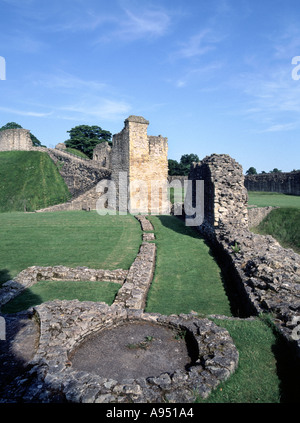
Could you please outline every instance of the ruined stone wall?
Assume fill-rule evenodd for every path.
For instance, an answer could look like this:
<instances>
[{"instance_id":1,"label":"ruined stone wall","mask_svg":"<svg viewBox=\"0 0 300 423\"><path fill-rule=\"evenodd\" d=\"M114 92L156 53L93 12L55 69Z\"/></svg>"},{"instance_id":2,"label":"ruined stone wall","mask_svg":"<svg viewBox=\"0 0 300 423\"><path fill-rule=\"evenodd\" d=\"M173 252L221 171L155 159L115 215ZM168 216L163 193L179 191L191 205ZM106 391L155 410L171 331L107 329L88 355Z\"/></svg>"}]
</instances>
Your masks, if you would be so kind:
<instances>
[{"instance_id":1,"label":"ruined stone wall","mask_svg":"<svg viewBox=\"0 0 300 423\"><path fill-rule=\"evenodd\" d=\"M66 183L73 198L74 198L93 188L101 179L109 179L111 174L110 170L100 167L98 162L96 162L89 160L85 160L57 149L45 149L53 160L57 165L60 173Z\"/></svg>"},{"instance_id":2,"label":"ruined stone wall","mask_svg":"<svg viewBox=\"0 0 300 423\"><path fill-rule=\"evenodd\" d=\"M117 188L118 200L124 199L119 190L119 180L120 172L127 175L126 183L129 188L129 200L132 207L134 205L135 212L142 212L146 213L151 212L158 213L168 209L169 206L166 201L166 185L165 186L165 192L161 193L160 199L155 210L151 206L151 202L155 195L151 196L151 188L155 185L154 181L159 181L162 185L167 183L168 171L168 162L167 158L168 144L167 139L160 136L158 137L148 136L147 133L149 122L142 117L136 116L130 116L125 122L124 128L120 133L113 136L112 159L111 163L112 175L112 180L116 182ZM123 211L127 210L127 205L121 202L120 206ZM125 192L127 188L123 185Z\"/></svg>"},{"instance_id":3,"label":"ruined stone wall","mask_svg":"<svg viewBox=\"0 0 300 423\"><path fill-rule=\"evenodd\" d=\"M228 156L224 155L213 155L206 158L191 170L190 179L202 178L204 182L205 196L205 216L203 224L198 228L209 242L224 272L227 276L228 284L237 289L239 313L246 315L257 315L264 312L272 313L274 322L289 345L295 348L296 356L300 360L300 340L298 323L300 319L300 256L290 249L284 249L272 236L264 236L252 233L248 228L247 195L245 191L244 178L241 166Z\"/></svg>"},{"instance_id":4,"label":"ruined stone wall","mask_svg":"<svg viewBox=\"0 0 300 423\"><path fill-rule=\"evenodd\" d=\"M16 129L9 129L0 131L0 151L27 151L31 150L33 146L32 141L30 135L30 131L22 128L18 128Z\"/></svg>"},{"instance_id":5,"label":"ruined stone wall","mask_svg":"<svg viewBox=\"0 0 300 423\"><path fill-rule=\"evenodd\" d=\"M93 161L99 162L99 166L110 169L111 167L111 147L108 142L102 142L97 145L93 151Z\"/></svg>"},{"instance_id":6,"label":"ruined stone wall","mask_svg":"<svg viewBox=\"0 0 300 423\"><path fill-rule=\"evenodd\" d=\"M247 191L244 186L244 181L242 171L242 167L233 159L227 155L219 155L215 154L205 158L199 163L193 164L189 175L189 179L194 180L204 180L204 220L203 224L209 231L220 228L226 224L237 225L241 227L248 227L248 217L247 204L248 198Z\"/></svg>"},{"instance_id":7,"label":"ruined stone wall","mask_svg":"<svg viewBox=\"0 0 300 423\"><path fill-rule=\"evenodd\" d=\"M279 193L295 195L300 195L300 171L297 172L285 173L278 172L280 173L261 174L255 175L249 175L245 177L245 185L248 191L278 192Z\"/></svg>"}]
</instances>

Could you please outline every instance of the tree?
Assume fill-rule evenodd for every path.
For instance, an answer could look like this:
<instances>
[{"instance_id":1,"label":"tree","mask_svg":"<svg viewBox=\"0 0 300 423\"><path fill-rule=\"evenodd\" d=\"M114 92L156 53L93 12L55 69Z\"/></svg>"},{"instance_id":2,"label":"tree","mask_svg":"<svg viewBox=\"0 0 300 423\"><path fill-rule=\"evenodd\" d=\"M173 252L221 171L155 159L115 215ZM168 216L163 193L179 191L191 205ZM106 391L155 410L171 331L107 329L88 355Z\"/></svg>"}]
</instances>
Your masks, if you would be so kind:
<instances>
[{"instance_id":1,"label":"tree","mask_svg":"<svg viewBox=\"0 0 300 423\"><path fill-rule=\"evenodd\" d=\"M180 163L182 171L182 174L186 176L189 174L191 166L193 162L198 162L200 161L198 155L194 154L186 154L181 156Z\"/></svg>"},{"instance_id":2,"label":"tree","mask_svg":"<svg viewBox=\"0 0 300 423\"><path fill-rule=\"evenodd\" d=\"M256 175L257 173L256 169L254 167L250 167L246 172L246 175Z\"/></svg>"},{"instance_id":3,"label":"tree","mask_svg":"<svg viewBox=\"0 0 300 423\"><path fill-rule=\"evenodd\" d=\"M268 173L281 173L282 171L277 168L275 168Z\"/></svg>"},{"instance_id":4,"label":"tree","mask_svg":"<svg viewBox=\"0 0 300 423\"><path fill-rule=\"evenodd\" d=\"M0 131L10 129L19 129L19 128L23 129L22 126L14 122L10 122L0 128ZM40 141L30 132L30 135L33 146L42 146Z\"/></svg>"},{"instance_id":5,"label":"tree","mask_svg":"<svg viewBox=\"0 0 300 423\"><path fill-rule=\"evenodd\" d=\"M181 168L179 163L176 160L170 159L168 161L168 166L169 170L168 174L171 176L179 176L181 172Z\"/></svg>"},{"instance_id":6,"label":"tree","mask_svg":"<svg viewBox=\"0 0 300 423\"><path fill-rule=\"evenodd\" d=\"M112 136L111 132L102 129L101 127L97 126L80 125L73 128L69 131L67 131L70 135L70 139L65 141L65 145L70 148L74 148L82 152L92 159L93 151L97 144L107 141L110 145Z\"/></svg>"},{"instance_id":7,"label":"tree","mask_svg":"<svg viewBox=\"0 0 300 423\"><path fill-rule=\"evenodd\" d=\"M175 160L169 159L168 161L169 171L169 175L171 176L175 175L176 176L186 176L189 174L191 165L194 162L198 162L200 161L198 155L194 154L184 154L186 155L182 155L179 163Z\"/></svg>"}]
</instances>

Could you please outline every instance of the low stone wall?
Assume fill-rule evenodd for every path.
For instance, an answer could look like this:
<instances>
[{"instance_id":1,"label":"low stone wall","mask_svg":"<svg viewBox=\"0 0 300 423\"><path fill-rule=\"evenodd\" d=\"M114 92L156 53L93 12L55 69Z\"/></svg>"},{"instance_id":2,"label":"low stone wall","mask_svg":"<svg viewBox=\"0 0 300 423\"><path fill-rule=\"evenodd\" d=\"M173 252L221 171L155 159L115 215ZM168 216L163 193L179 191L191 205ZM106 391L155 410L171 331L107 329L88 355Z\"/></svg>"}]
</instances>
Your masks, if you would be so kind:
<instances>
[{"instance_id":1,"label":"low stone wall","mask_svg":"<svg viewBox=\"0 0 300 423\"><path fill-rule=\"evenodd\" d=\"M15 297L20 294L23 290L32 286L36 283L41 280L81 281L105 281L123 284L129 271L120 269L114 270L90 269L86 267L71 268L64 266L44 267L34 266L20 272L15 279L5 282L0 290L0 306L2 306Z\"/></svg>"},{"instance_id":2,"label":"low stone wall","mask_svg":"<svg viewBox=\"0 0 300 423\"><path fill-rule=\"evenodd\" d=\"M195 314L175 316L145 313L141 310L130 310L118 305L109 306L103 303L71 301L54 301L35 307L34 312L40 323L40 334L39 345L35 355L29 364L30 371L15 379L13 395L16 402L52 403L57 402L84 403L193 403L198 395L203 398L208 397L211 391L234 372L238 364L239 354L228 332L207 319L199 319ZM125 323L149 323L170 328L175 331L187 333L194 348L195 358L185 370L175 368L172 372L153 374L135 379L120 379L106 378L90 372L73 369L70 354L90 336L104 329L109 330ZM11 398L12 384L6 390L0 402L6 402L6 398Z\"/></svg>"},{"instance_id":3,"label":"low stone wall","mask_svg":"<svg viewBox=\"0 0 300 423\"><path fill-rule=\"evenodd\" d=\"M84 210L88 211L92 210L96 210L97 206L97 202L102 194L97 191L97 185L79 196L65 203L58 204L42 209L35 211L38 212L50 212L61 211L80 210Z\"/></svg>"},{"instance_id":4,"label":"low stone wall","mask_svg":"<svg viewBox=\"0 0 300 423\"><path fill-rule=\"evenodd\" d=\"M276 209L276 207L272 207L271 206L267 207L252 207L248 209L248 216L249 228L255 227L259 225L264 219L272 210Z\"/></svg>"}]
</instances>

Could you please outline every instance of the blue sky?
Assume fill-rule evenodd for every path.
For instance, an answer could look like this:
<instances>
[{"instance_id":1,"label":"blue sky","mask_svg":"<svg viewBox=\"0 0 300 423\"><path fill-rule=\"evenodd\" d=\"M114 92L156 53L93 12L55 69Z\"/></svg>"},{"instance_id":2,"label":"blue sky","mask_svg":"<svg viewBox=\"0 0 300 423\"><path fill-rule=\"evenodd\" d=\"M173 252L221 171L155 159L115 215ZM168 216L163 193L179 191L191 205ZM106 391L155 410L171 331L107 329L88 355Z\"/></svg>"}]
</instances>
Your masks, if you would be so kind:
<instances>
[{"instance_id":1,"label":"blue sky","mask_svg":"<svg viewBox=\"0 0 300 423\"><path fill-rule=\"evenodd\" d=\"M169 137L169 158L177 160L184 154L196 153L200 159L214 153L231 155L243 166L244 172L252 165L259 171L269 171L276 167L285 172L300 168L300 80L292 79L293 57L300 56L300 4L298 0L74 0L0 0L0 54L6 62L6 80L0 80L0 127L13 120L29 130L44 144L51 147L68 139L67 131L77 125L98 125L114 134L122 130L125 119L130 115L141 115L150 121L148 134Z\"/></svg>"}]
</instances>

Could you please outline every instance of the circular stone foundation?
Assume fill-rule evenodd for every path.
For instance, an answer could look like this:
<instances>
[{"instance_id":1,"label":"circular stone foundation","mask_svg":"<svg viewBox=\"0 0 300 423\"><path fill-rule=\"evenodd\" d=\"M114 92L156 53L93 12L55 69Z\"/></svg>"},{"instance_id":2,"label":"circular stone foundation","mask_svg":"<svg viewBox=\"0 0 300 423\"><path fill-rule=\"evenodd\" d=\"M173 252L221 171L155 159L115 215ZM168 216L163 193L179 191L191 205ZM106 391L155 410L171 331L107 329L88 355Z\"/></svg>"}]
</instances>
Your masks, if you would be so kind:
<instances>
[{"instance_id":1,"label":"circular stone foundation","mask_svg":"<svg viewBox=\"0 0 300 423\"><path fill-rule=\"evenodd\" d=\"M196 314L165 316L140 310L125 309L120 305L109 306L101 302L57 301L45 303L35 308L39 316L40 326L40 340L38 349L31 364L40 384L42 380L45 386L40 395L57 395L70 403L159 403L163 402L178 403L194 402L199 397L206 398L217 385L228 378L236 369L238 362L238 352L227 330L218 326L208 319L199 318Z\"/></svg>"},{"instance_id":2,"label":"circular stone foundation","mask_svg":"<svg viewBox=\"0 0 300 423\"><path fill-rule=\"evenodd\" d=\"M166 326L144 322L133 322L120 325L110 329L103 330L87 339L69 355L70 360L74 369L93 373L106 378L110 378L120 381L124 379L134 379L142 377L155 377L165 372L172 373L176 370L185 370L191 365L193 352L189 350L184 333Z\"/></svg>"}]
</instances>

